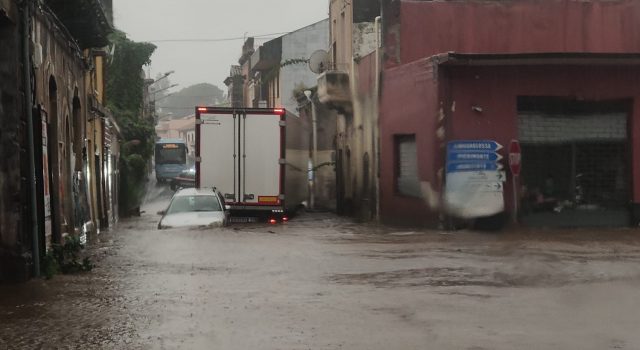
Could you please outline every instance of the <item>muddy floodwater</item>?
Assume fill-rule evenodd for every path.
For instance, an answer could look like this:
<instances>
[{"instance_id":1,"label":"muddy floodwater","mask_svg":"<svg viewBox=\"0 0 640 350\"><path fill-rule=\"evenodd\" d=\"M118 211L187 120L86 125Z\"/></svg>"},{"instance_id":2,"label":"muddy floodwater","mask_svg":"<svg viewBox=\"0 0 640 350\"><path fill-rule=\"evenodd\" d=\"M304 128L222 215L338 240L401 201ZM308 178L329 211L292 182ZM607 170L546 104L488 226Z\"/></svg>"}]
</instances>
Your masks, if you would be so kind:
<instances>
[{"instance_id":1,"label":"muddy floodwater","mask_svg":"<svg viewBox=\"0 0 640 350\"><path fill-rule=\"evenodd\" d=\"M54 277L50 280L34 280L22 285L0 286L0 349L423 349L640 349L640 231L628 230L527 231L491 233L406 230L359 224L327 214L303 214L284 225L242 224L221 229L157 231L158 211L166 206L171 194L169 190L158 186L150 193L141 218L122 220L117 228L93 238L87 249L97 267L90 273Z\"/></svg>"}]
</instances>

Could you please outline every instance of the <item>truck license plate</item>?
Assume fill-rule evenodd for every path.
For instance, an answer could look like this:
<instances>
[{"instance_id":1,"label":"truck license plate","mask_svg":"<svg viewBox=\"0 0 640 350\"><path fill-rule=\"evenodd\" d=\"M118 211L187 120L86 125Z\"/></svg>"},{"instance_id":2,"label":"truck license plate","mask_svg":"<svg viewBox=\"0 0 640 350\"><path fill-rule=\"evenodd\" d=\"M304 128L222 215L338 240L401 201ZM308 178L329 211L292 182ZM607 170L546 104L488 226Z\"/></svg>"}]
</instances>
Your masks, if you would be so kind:
<instances>
[{"instance_id":1,"label":"truck license plate","mask_svg":"<svg viewBox=\"0 0 640 350\"><path fill-rule=\"evenodd\" d=\"M233 223L254 223L258 221L258 218L254 217L231 217L230 220Z\"/></svg>"}]
</instances>

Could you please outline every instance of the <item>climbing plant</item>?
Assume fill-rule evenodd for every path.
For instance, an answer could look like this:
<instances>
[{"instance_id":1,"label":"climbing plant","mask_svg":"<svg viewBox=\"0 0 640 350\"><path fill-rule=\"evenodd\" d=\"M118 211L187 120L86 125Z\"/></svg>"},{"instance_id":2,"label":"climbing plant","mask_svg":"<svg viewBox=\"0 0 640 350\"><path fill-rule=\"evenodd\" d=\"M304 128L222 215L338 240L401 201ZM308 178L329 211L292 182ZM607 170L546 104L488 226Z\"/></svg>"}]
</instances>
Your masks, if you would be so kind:
<instances>
[{"instance_id":1,"label":"climbing plant","mask_svg":"<svg viewBox=\"0 0 640 350\"><path fill-rule=\"evenodd\" d=\"M266 82L273 80L279 74L281 69L288 66L302 64L307 64L310 60L303 58L291 58L293 59L288 59L282 62L271 69L265 74L263 76L261 81Z\"/></svg>"},{"instance_id":2,"label":"climbing plant","mask_svg":"<svg viewBox=\"0 0 640 350\"><path fill-rule=\"evenodd\" d=\"M127 38L125 33L117 31L110 36L111 47L113 54L107 67L107 77L106 86L107 106L112 112L121 129L123 138L122 142L120 164L121 173L120 200L119 206L123 215L127 215L140 206L143 197L148 171L148 165L153 153L153 148L155 137L154 120L142 118L143 91L145 82L142 72L143 66L149 64L151 56L157 47L153 44L141 42L135 42Z\"/></svg>"}]
</instances>

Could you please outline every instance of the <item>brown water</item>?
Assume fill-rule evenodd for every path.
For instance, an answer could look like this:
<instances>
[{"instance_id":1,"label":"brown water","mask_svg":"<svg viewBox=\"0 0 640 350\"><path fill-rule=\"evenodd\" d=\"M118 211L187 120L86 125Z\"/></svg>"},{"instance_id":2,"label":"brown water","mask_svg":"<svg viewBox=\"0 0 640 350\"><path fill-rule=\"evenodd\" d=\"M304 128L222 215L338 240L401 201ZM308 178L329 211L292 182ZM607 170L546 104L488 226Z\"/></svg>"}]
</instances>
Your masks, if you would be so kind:
<instances>
[{"instance_id":1,"label":"brown water","mask_svg":"<svg viewBox=\"0 0 640 350\"><path fill-rule=\"evenodd\" d=\"M117 229L94 238L88 250L98 268L89 273L31 281L26 284L0 287L0 349L419 349L640 349L640 240L636 231L526 231L492 234L468 232L403 231L372 225L360 225L326 214L305 214L285 225L241 225L215 230L156 230L157 212L165 206L171 193L160 186L150 193L143 217L122 221Z\"/></svg>"}]
</instances>

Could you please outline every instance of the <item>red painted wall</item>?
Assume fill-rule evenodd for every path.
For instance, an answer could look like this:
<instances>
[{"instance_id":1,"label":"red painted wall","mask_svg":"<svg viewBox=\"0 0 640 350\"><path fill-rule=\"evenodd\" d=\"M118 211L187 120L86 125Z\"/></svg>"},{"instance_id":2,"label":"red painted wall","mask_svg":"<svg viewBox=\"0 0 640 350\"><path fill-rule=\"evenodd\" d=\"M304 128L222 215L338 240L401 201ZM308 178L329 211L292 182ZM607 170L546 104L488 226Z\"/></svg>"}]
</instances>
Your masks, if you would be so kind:
<instances>
[{"instance_id":1,"label":"red painted wall","mask_svg":"<svg viewBox=\"0 0 640 350\"><path fill-rule=\"evenodd\" d=\"M437 182L437 172L444 167L444 150L436 136L438 110L441 103L445 109L446 140L467 139L493 139L506 146L511 139L517 138L517 96L552 96L596 100L634 99L630 117L630 135L632 154L632 198L635 203L640 203L640 83L640 67L548 66L441 67L438 83L421 77L434 77L429 71L429 60L420 60L403 66L389 69L385 72L381 104L380 122L381 132L381 217L388 222L426 223L425 214L433 219L435 214L419 201L394 195L394 154L393 135L400 133L416 133L421 180ZM505 199L507 208L512 208L511 176L505 188ZM482 113L472 111L472 106L482 107Z\"/></svg>"},{"instance_id":2,"label":"red painted wall","mask_svg":"<svg viewBox=\"0 0 640 350\"><path fill-rule=\"evenodd\" d=\"M640 0L598 0L586 1L564 0L478 1L401 1L398 9L388 10L385 28L386 66L392 66L451 51L461 53L606 52L613 53L640 52Z\"/></svg>"},{"instance_id":3,"label":"red painted wall","mask_svg":"<svg viewBox=\"0 0 640 350\"><path fill-rule=\"evenodd\" d=\"M415 134L418 154L418 169L420 180L429 183L434 190L439 191L442 184L437 174L439 166L444 160L440 147L442 140L438 140L436 133L439 126L439 86L435 79L433 67L430 61L425 59L414 62L404 66L386 70L383 75L380 108L380 212L382 220L388 223L429 225L437 222L437 213L429 208L424 199L396 195L394 135Z\"/></svg>"},{"instance_id":4,"label":"red painted wall","mask_svg":"<svg viewBox=\"0 0 640 350\"><path fill-rule=\"evenodd\" d=\"M451 121L448 138L452 140L459 139L490 138L506 146L513 139L517 139L517 96L549 96L575 98L593 101L633 99L635 104L632 113L629 117L632 146L632 158L633 202L640 202L640 118L640 83L640 67L602 67L554 66L516 67L465 67L451 68L449 76L452 94L450 103L455 103L456 108L450 117ZM511 176L505 189L507 208L512 207ZM478 106L484 109L482 113L473 112L471 106Z\"/></svg>"}]
</instances>

